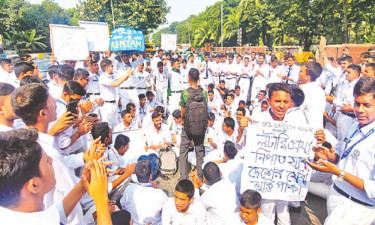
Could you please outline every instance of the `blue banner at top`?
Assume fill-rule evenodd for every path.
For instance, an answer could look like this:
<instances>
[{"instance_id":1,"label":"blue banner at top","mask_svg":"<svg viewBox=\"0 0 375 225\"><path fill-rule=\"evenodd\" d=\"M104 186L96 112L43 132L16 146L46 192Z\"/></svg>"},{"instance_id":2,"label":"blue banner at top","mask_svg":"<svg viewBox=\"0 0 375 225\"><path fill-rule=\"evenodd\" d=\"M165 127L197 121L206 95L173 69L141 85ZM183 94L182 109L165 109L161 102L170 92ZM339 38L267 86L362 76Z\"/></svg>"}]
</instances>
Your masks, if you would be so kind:
<instances>
[{"instance_id":1,"label":"blue banner at top","mask_svg":"<svg viewBox=\"0 0 375 225\"><path fill-rule=\"evenodd\" d=\"M113 30L111 39L110 40L110 50L113 51L126 51L130 50L145 51L145 39L142 31L139 31L122 27L121 27L114 30Z\"/></svg>"}]
</instances>

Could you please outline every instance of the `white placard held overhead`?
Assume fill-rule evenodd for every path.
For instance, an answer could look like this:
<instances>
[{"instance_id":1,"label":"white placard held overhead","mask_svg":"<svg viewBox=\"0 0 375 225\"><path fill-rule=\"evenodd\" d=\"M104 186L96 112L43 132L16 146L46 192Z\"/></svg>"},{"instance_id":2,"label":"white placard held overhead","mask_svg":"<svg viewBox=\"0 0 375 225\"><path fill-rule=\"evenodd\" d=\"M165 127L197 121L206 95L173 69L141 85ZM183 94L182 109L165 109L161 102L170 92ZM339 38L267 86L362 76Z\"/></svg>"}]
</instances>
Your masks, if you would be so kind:
<instances>
[{"instance_id":1,"label":"white placard held overhead","mask_svg":"<svg viewBox=\"0 0 375 225\"><path fill-rule=\"evenodd\" d=\"M109 47L109 36L108 23L100 22L80 21L79 22L79 26L85 28L86 35L88 42L88 47L89 51L104 52L108 51Z\"/></svg>"},{"instance_id":2,"label":"white placard held overhead","mask_svg":"<svg viewBox=\"0 0 375 225\"><path fill-rule=\"evenodd\" d=\"M314 136L314 128L307 126L303 126L293 125L276 121L272 122L254 121L247 129L246 149L243 149L244 153L243 169L241 179L241 193L248 189L256 190L261 194L263 199L293 201L303 201L307 193L307 187L312 171L311 167L305 162L305 158L313 159L314 155L312 148L316 143Z\"/></svg>"},{"instance_id":3,"label":"white placard held overhead","mask_svg":"<svg viewBox=\"0 0 375 225\"><path fill-rule=\"evenodd\" d=\"M81 27L61 25L50 24L50 31L51 47L54 54L57 59L61 61L64 60L85 60L89 55L88 45L86 36L85 29Z\"/></svg>"},{"instance_id":4,"label":"white placard held overhead","mask_svg":"<svg viewBox=\"0 0 375 225\"><path fill-rule=\"evenodd\" d=\"M175 51L177 47L177 34L161 34L161 48L164 50L170 50Z\"/></svg>"}]
</instances>

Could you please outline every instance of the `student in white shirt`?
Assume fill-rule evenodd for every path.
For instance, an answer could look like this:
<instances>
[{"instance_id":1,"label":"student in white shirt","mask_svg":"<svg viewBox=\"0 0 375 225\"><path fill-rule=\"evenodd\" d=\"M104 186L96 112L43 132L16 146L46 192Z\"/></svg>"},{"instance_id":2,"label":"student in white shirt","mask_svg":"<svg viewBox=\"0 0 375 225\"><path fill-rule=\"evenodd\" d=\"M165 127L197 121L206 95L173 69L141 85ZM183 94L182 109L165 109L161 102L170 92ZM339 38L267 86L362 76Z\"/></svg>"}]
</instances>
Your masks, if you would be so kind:
<instances>
[{"instance_id":1,"label":"student in white shirt","mask_svg":"<svg viewBox=\"0 0 375 225\"><path fill-rule=\"evenodd\" d=\"M182 124L181 112L180 110L176 110L172 113L173 119L171 131L172 138L172 142L176 147L179 151L181 141L182 127L183 129ZM179 155L178 153L177 155Z\"/></svg>"},{"instance_id":2,"label":"student in white shirt","mask_svg":"<svg viewBox=\"0 0 375 225\"><path fill-rule=\"evenodd\" d=\"M207 90L208 83L209 84L213 82L212 75L211 64L210 59L210 55L207 51L204 55L204 61L201 63L199 71L200 71L200 85L206 90Z\"/></svg>"},{"instance_id":3,"label":"student in white shirt","mask_svg":"<svg viewBox=\"0 0 375 225\"><path fill-rule=\"evenodd\" d=\"M274 223L262 214L261 204L262 200L261 195L257 191L253 190L247 190L241 194L240 201L240 211L235 213L230 217L226 221L225 225L273 225Z\"/></svg>"},{"instance_id":4,"label":"student in white shirt","mask_svg":"<svg viewBox=\"0 0 375 225\"><path fill-rule=\"evenodd\" d=\"M191 67L192 68L198 69L198 65L199 63L195 61L194 55L192 53L189 57L189 61L187 63L187 67L190 72Z\"/></svg>"},{"instance_id":5,"label":"student in white shirt","mask_svg":"<svg viewBox=\"0 0 375 225\"><path fill-rule=\"evenodd\" d=\"M163 106L166 110L168 102L167 99L168 98L167 94L168 84L168 80L170 77L170 75L167 69L164 69L163 63L162 62L158 62L157 64L157 68L158 69L154 70L155 87L154 85L156 92L156 100L159 102L163 103Z\"/></svg>"},{"instance_id":6,"label":"student in white shirt","mask_svg":"<svg viewBox=\"0 0 375 225\"><path fill-rule=\"evenodd\" d=\"M34 66L32 64L25 62L18 62L20 63L16 63L14 67L14 73L16 77L16 79L9 83L11 84L15 87L18 88L20 85L20 80L25 76L33 75L34 70Z\"/></svg>"},{"instance_id":7,"label":"student in white shirt","mask_svg":"<svg viewBox=\"0 0 375 225\"><path fill-rule=\"evenodd\" d=\"M308 124L308 121L307 116L303 110L299 107L304 103L305 98L305 94L304 93L300 88L296 87L295 87L291 89L291 100L289 108L285 116L285 121L292 120L298 121L302 124Z\"/></svg>"},{"instance_id":8,"label":"student in white shirt","mask_svg":"<svg viewBox=\"0 0 375 225\"><path fill-rule=\"evenodd\" d=\"M15 88L11 84L5 83L0 83L0 124L8 127L12 129L14 122L17 118L16 114L14 112L11 102L11 94L14 92Z\"/></svg>"},{"instance_id":9,"label":"student in white shirt","mask_svg":"<svg viewBox=\"0 0 375 225\"><path fill-rule=\"evenodd\" d=\"M340 141L335 148L330 149L319 146L315 149L315 159L317 159L317 164L305 160L312 168L319 171L331 173L338 177L334 180L334 184L330 189L330 193L327 201L328 215L324 224L373 224L375 220L375 189L374 171L373 166L375 162L373 157L375 145L374 137L375 117L375 100L374 96L375 92L375 81L373 78L363 77L356 84L353 91L354 99L354 111L357 121L348 131L345 139Z\"/></svg>"},{"instance_id":10,"label":"student in white shirt","mask_svg":"<svg viewBox=\"0 0 375 225\"><path fill-rule=\"evenodd\" d=\"M213 58L213 61L210 66L211 66L212 75L213 79L213 83L214 85L218 85L222 70L222 64L220 62L220 55L215 55L211 58Z\"/></svg>"},{"instance_id":11,"label":"student in white shirt","mask_svg":"<svg viewBox=\"0 0 375 225\"><path fill-rule=\"evenodd\" d=\"M15 78L12 74L13 70L14 69L10 59L0 59L0 82L2 82L11 84Z\"/></svg>"},{"instance_id":12,"label":"student in white shirt","mask_svg":"<svg viewBox=\"0 0 375 225\"><path fill-rule=\"evenodd\" d=\"M127 210L132 216L135 225L152 224L161 224L162 210L165 204L168 200L168 196L160 189L153 188L150 182L152 175L152 166L150 160L142 160L137 163L135 168L135 172L137 179L138 183L134 183L130 184L125 190L124 194L120 201L123 210Z\"/></svg>"},{"instance_id":13,"label":"student in white shirt","mask_svg":"<svg viewBox=\"0 0 375 225\"><path fill-rule=\"evenodd\" d=\"M163 103L156 100L154 93L152 91L147 91L146 93L146 97L147 99L146 103L148 107L151 111L152 112L154 111L157 106L163 106Z\"/></svg>"},{"instance_id":14,"label":"student in white shirt","mask_svg":"<svg viewBox=\"0 0 375 225\"><path fill-rule=\"evenodd\" d=\"M153 114L152 112L152 117L153 127L148 130L147 131L146 135L146 139L148 147L149 150L153 150L151 152L156 153L154 152L159 153L160 149L164 149L169 146L171 146L172 136L170 131L166 125L162 123L161 114L160 116L159 112L154 112Z\"/></svg>"},{"instance_id":15,"label":"student in white shirt","mask_svg":"<svg viewBox=\"0 0 375 225\"><path fill-rule=\"evenodd\" d=\"M269 65L265 64L264 59L265 61L265 55L264 53L260 53L258 59L259 63L255 65L253 72L254 74L254 78L252 88L252 90L251 97L253 101L256 97L257 93L261 90L265 89L266 85L268 84L269 76Z\"/></svg>"},{"instance_id":16,"label":"student in white shirt","mask_svg":"<svg viewBox=\"0 0 375 225\"><path fill-rule=\"evenodd\" d=\"M232 94L228 94L226 99L225 104L222 105L222 110L221 115L224 117L234 117L235 108L235 104L233 103L234 99L234 95Z\"/></svg>"},{"instance_id":17,"label":"student in white shirt","mask_svg":"<svg viewBox=\"0 0 375 225\"><path fill-rule=\"evenodd\" d=\"M169 102L168 109L171 113L172 112L176 109L180 109L179 103L181 95L181 93L183 89L183 84L180 72L180 64L178 60L173 59L171 65L172 65L172 69L170 73L170 78L171 96L169 96Z\"/></svg>"},{"instance_id":18,"label":"student in white shirt","mask_svg":"<svg viewBox=\"0 0 375 225\"><path fill-rule=\"evenodd\" d=\"M162 211L162 225L206 225L206 210L202 204L198 201L194 199L194 187L193 183L189 180L180 180L176 185L174 198L169 198Z\"/></svg>"},{"instance_id":19,"label":"student in white shirt","mask_svg":"<svg viewBox=\"0 0 375 225\"><path fill-rule=\"evenodd\" d=\"M314 128L319 129L323 128L323 116L325 109L326 105L326 101L325 94L323 90L316 81L321 74L323 69L319 63L315 62L308 62L301 68L298 81L300 87L304 93L305 98L303 103L300 107L305 115L309 125L313 126Z\"/></svg>"},{"instance_id":20,"label":"student in white shirt","mask_svg":"<svg viewBox=\"0 0 375 225\"><path fill-rule=\"evenodd\" d=\"M215 98L215 94L213 90L209 90L208 93L208 100L207 105L210 111L216 115L220 115L219 114L221 110L221 105L219 101Z\"/></svg>"},{"instance_id":21,"label":"student in white shirt","mask_svg":"<svg viewBox=\"0 0 375 225\"><path fill-rule=\"evenodd\" d=\"M279 62L276 56L274 56L271 58L270 67L270 76L269 83L278 83L282 82L282 77L285 75L285 71L279 65L278 66Z\"/></svg>"},{"instance_id":22,"label":"student in white shirt","mask_svg":"<svg viewBox=\"0 0 375 225\"><path fill-rule=\"evenodd\" d=\"M99 107L103 105L104 103L103 99L100 98L99 76L99 66L97 62L95 61L90 61L90 69L89 73L90 73L89 79L87 87L87 92L91 101L95 102L95 106L92 112L98 115L99 118L101 118L100 114Z\"/></svg>"},{"instance_id":23,"label":"student in white shirt","mask_svg":"<svg viewBox=\"0 0 375 225\"><path fill-rule=\"evenodd\" d=\"M188 76L188 75L190 68L187 67L187 60L185 59L183 59L181 63L181 70L180 68L182 79L184 86L183 88L185 89L189 87Z\"/></svg>"},{"instance_id":24,"label":"student in white shirt","mask_svg":"<svg viewBox=\"0 0 375 225\"><path fill-rule=\"evenodd\" d=\"M152 109L148 107L148 105L146 103L146 98L145 94L140 94L139 96L138 94L139 103L137 107L137 114L142 122L145 116L148 114L152 113Z\"/></svg>"},{"instance_id":25,"label":"student in white shirt","mask_svg":"<svg viewBox=\"0 0 375 225\"><path fill-rule=\"evenodd\" d=\"M244 57L244 62L242 66L240 71L241 71L239 75L240 75L239 79L238 84L241 85L241 89L242 95L246 98L249 92L250 84L252 76L252 66L250 65L250 61L248 57Z\"/></svg>"},{"instance_id":26,"label":"student in white shirt","mask_svg":"<svg viewBox=\"0 0 375 225\"><path fill-rule=\"evenodd\" d=\"M117 133L120 132L129 130L134 129L139 127L134 127L135 124L133 122L133 116L130 110L128 109L126 109L121 112L122 121L123 122L119 124L114 128L113 132Z\"/></svg>"},{"instance_id":27,"label":"student in white shirt","mask_svg":"<svg viewBox=\"0 0 375 225\"><path fill-rule=\"evenodd\" d=\"M48 74L50 78L49 82L48 83L49 91L53 98L57 99L58 98L59 98L62 92L64 86L66 82L72 80L74 75L74 70L71 66L67 65L63 65L59 66L55 65L48 68Z\"/></svg>"},{"instance_id":28,"label":"student in white shirt","mask_svg":"<svg viewBox=\"0 0 375 225\"><path fill-rule=\"evenodd\" d=\"M148 87L150 87L151 83L151 78L150 73L144 70L144 64L140 64L137 68L134 74L135 79L134 82L135 86L137 90L137 94L145 94Z\"/></svg>"},{"instance_id":29,"label":"student in white shirt","mask_svg":"<svg viewBox=\"0 0 375 225\"><path fill-rule=\"evenodd\" d=\"M285 58L288 65L288 66L286 69L286 76L285 74L282 78L284 83L289 84L296 85L298 80L299 76L300 67L295 64L295 61L296 59L294 55L289 55Z\"/></svg>"},{"instance_id":30,"label":"student in white shirt","mask_svg":"<svg viewBox=\"0 0 375 225\"><path fill-rule=\"evenodd\" d=\"M111 61L107 59L101 60L100 66L103 72L99 78L100 92L100 97L104 100L104 105L100 107L100 112L102 117L102 121L108 122L110 127L113 128L117 123L117 116L113 116L117 113L117 102L116 87L117 87L126 80L127 80L130 75L135 71L132 69L127 70L126 74L122 75L116 80L113 73L113 66Z\"/></svg>"},{"instance_id":31,"label":"student in white shirt","mask_svg":"<svg viewBox=\"0 0 375 225\"><path fill-rule=\"evenodd\" d=\"M208 162L204 167L203 171L205 180L209 187L204 193L200 196L198 188L203 184L198 177L197 171L191 175L195 189L195 194L194 198L200 201L207 210L207 224L224 224L224 221L231 215L239 210L239 202L236 193L235 189L232 184L228 181L221 178L221 173L219 167L213 162Z\"/></svg>"}]
</instances>

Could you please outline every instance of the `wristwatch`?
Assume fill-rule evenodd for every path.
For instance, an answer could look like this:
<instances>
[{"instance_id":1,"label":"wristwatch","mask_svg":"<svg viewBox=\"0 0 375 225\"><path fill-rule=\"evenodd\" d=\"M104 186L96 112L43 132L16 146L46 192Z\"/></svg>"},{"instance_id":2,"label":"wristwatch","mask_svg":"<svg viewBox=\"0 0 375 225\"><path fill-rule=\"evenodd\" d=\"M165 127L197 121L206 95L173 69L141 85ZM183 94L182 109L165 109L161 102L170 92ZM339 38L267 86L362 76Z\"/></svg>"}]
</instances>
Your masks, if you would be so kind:
<instances>
[{"instance_id":1,"label":"wristwatch","mask_svg":"<svg viewBox=\"0 0 375 225\"><path fill-rule=\"evenodd\" d=\"M344 181L344 177L345 173L342 169L340 173L337 178L337 179L339 182L343 182Z\"/></svg>"}]
</instances>

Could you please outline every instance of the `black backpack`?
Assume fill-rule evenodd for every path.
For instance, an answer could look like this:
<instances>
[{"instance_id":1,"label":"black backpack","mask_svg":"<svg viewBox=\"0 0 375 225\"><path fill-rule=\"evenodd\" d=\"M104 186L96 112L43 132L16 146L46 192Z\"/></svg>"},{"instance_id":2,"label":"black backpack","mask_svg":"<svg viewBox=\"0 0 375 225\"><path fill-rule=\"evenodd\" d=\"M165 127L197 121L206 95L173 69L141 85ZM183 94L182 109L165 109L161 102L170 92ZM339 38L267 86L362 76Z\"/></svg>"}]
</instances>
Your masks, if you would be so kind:
<instances>
[{"instance_id":1,"label":"black backpack","mask_svg":"<svg viewBox=\"0 0 375 225\"><path fill-rule=\"evenodd\" d=\"M186 132L189 137L204 137L208 125L208 107L202 92L204 90L201 88L196 89L190 88L189 87L188 92L189 93L187 101L185 105L184 120L184 128Z\"/></svg>"}]
</instances>

